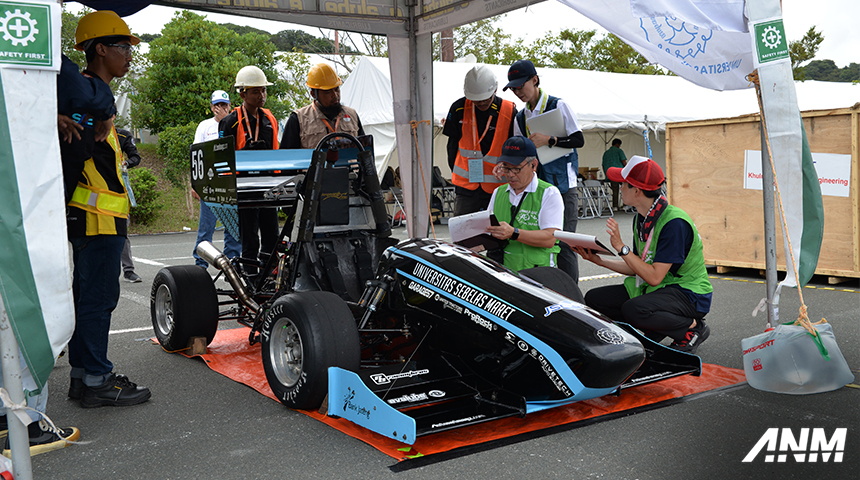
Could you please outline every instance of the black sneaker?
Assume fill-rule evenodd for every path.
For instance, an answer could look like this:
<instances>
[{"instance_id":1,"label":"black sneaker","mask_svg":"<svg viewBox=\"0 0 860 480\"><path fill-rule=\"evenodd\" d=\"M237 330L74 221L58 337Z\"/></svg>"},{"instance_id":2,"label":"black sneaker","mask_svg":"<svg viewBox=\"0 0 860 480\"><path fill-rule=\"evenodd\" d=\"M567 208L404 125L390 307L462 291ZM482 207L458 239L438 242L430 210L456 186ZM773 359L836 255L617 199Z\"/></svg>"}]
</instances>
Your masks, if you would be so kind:
<instances>
[{"instance_id":1,"label":"black sneaker","mask_svg":"<svg viewBox=\"0 0 860 480\"><path fill-rule=\"evenodd\" d=\"M672 348L682 352L693 354L696 352L701 343L705 341L710 335L710 328L705 324L704 319L697 319L697 323L695 327L687 331L684 338L680 341L675 341L669 346Z\"/></svg>"},{"instance_id":2,"label":"black sneaker","mask_svg":"<svg viewBox=\"0 0 860 480\"><path fill-rule=\"evenodd\" d=\"M124 279L126 282L133 283L138 283L142 282L142 278L134 272L132 271L128 271L124 273Z\"/></svg>"},{"instance_id":3,"label":"black sneaker","mask_svg":"<svg viewBox=\"0 0 860 480\"><path fill-rule=\"evenodd\" d=\"M80 437L80 431L74 427L59 429L52 428L46 421L42 420L28 425L28 432L30 448L30 455L32 456L66 447L72 442L77 441ZM7 437L5 441L5 445L2 454L11 459L11 454L9 438Z\"/></svg>"},{"instance_id":4,"label":"black sneaker","mask_svg":"<svg viewBox=\"0 0 860 480\"><path fill-rule=\"evenodd\" d=\"M102 385L94 387L85 386L80 401L83 408L92 408L104 406L127 406L136 405L145 402L151 397L151 393L149 389L145 387L139 387L128 379L125 375L118 375L111 373L110 377Z\"/></svg>"},{"instance_id":5,"label":"black sneaker","mask_svg":"<svg viewBox=\"0 0 860 480\"><path fill-rule=\"evenodd\" d=\"M82 378L70 378L70 385L68 393L68 397L72 399L79 400L81 397L85 386Z\"/></svg>"}]
</instances>

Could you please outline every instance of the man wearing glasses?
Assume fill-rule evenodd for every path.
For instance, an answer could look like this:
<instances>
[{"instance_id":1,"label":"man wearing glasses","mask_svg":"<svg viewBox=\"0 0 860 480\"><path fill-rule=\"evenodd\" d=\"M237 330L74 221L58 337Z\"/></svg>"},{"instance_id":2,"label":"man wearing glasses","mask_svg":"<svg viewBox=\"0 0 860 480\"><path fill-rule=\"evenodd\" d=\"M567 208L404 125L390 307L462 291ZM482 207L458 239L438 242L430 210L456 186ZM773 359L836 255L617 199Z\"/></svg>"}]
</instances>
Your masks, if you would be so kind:
<instances>
[{"instance_id":1,"label":"man wearing glasses","mask_svg":"<svg viewBox=\"0 0 860 480\"><path fill-rule=\"evenodd\" d=\"M553 232L562 228L564 212L564 206L560 192L556 187L538 178L536 172L538 163L535 144L524 136L515 136L507 140L503 145L498 168L507 180L509 184L499 186L492 194L489 206L500 225L489 227L487 232L498 240L510 240L504 250L504 265L515 271L542 266L555 267L560 249L556 242Z\"/></svg>"},{"instance_id":2,"label":"man wearing glasses","mask_svg":"<svg viewBox=\"0 0 860 480\"><path fill-rule=\"evenodd\" d=\"M491 194L500 183L494 176L492 172L497 163L503 144L513 133L513 118L517 112L514 104L495 95L498 86L496 77L490 69L483 65L478 65L467 72L464 83L464 96L452 103L442 131L448 137L447 150L449 166L452 171L452 182L455 186L454 216L477 212L486 208Z\"/></svg>"},{"instance_id":3,"label":"man wearing glasses","mask_svg":"<svg viewBox=\"0 0 860 480\"><path fill-rule=\"evenodd\" d=\"M576 149L584 146L584 137L572 108L564 100L550 95L540 88L540 80L532 62L528 60L519 60L511 65L508 72L508 83L503 89L510 88L521 101L525 102L525 108L516 115L513 134L527 136L538 147L544 146L570 148L575 149L569 154L558 158L548 163L541 163L537 171L539 178L557 187L563 198L564 210L563 231L575 232L578 218L578 199L576 191L578 166L578 155ZM551 136L530 131L526 120L558 108L564 121L566 136L562 137ZM559 256L559 268L578 282L579 273L577 257L567 244L562 244Z\"/></svg>"},{"instance_id":4,"label":"man wearing glasses","mask_svg":"<svg viewBox=\"0 0 860 480\"><path fill-rule=\"evenodd\" d=\"M68 397L79 399L82 407L119 406L137 405L146 401L151 397L150 389L136 385L123 375L116 375L107 354L111 315L117 304L120 294L119 278L121 254L126 240L129 200L121 175L122 153L116 130L110 125L105 140L100 136L89 115L83 115L76 110L69 117L84 127L74 137L81 136L83 140L62 151L66 186L68 235L73 251L73 290L76 318L75 330L68 346L71 381ZM109 84L114 78L123 77L129 71L133 45L140 43L122 19L113 11L96 11L81 18L76 30L76 49L86 53L87 69L81 74L95 83Z\"/></svg>"}]
</instances>

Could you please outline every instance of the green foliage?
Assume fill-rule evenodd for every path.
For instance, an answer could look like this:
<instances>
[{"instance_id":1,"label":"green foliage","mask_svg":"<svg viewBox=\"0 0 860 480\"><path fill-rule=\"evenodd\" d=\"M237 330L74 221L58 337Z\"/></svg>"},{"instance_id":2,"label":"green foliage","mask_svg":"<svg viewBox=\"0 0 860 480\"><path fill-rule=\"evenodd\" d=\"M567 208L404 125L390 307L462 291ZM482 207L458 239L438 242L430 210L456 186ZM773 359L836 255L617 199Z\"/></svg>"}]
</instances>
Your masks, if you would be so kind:
<instances>
[{"instance_id":1,"label":"green foliage","mask_svg":"<svg viewBox=\"0 0 860 480\"><path fill-rule=\"evenodd\" d=\"M278 53L276 57L280 69L285 72L285 90L283 93L283 99L285 110L290 112L310 103L311 99L306 83L307 76L311 66L310 62L305 54L299 53Z\"/></svg>"},{"instance_id":2,"label":"green foliage","mask_svg":"<svg viewBox=\"0 0 860 480\"><path fill-rule=\"evenodd\" d=\"M501 16L482 20L454 29L454 45L455 57L462 57L470 53L476 56L478 62L505 65L509 65L520 59L530 59L537 67L569 68L609 72L657 75L667 74L662 68L651 64L631 47L612 34L597 36L596 30L576 30L564 29L557 35L550 33L531 43L526 43L519 39L513 39L496 26ZM439 60L439 37L435 36L434 41L434 59Z\"/></svg>"},{"instance_id":3,"label":"green foliage","mask_svg":"<svg viewBox=\"0 0 860 480\"><path fill-rule=\"evenodd\" d=\"M283 30L271 36L271 40L276 46L278 51L285 52L324 53L334 53L334 46L329 40L315 36L300 30Z\"/></svg>"},{"instance_id":4,"label":"green foliage","mask_svg":"<svg viewBox=\"0 0 860 480\"><path fill-rule=\"evenodd\" d=\"M814 58L822 41L824 40L823 34L817 31L813 25L799 41L789 41L789 51L794 79L801 81L805 79L805 68L800 65Z\"/></svg>"},{"instance_id":5,"label":"green foliage","mask_svg":"<svg viewBox=\"0 0 860 480\"><path fill-rule=\"evenodd\" d=\"M271 84L265 108L270 109L278 119L291 110L288 94L291 90L286 79L279 77L276 70L275 45L269 41L269 37L253 32L241 35L187 10L180 10L165 26L160 37L150 42L150 50L139 66L147 74L133 78L132 110L135 126L149 129L158 134L169 127L197 123L209 115L209 95L216 89L231 91L237 72L246 65L255 65L262 68ZM241 103L238 94L231 93L233 105Z\"/></svg>"},{"instance_id":6,"label":"green foliage","mask_svg":"<svg viewBox=\"0 0 860 480\"><path fill-rule=\"evenodd\" d=\"M833 60L814 60L804 67L805 80L812 80L838 82L856 82L860 81L860 64L853 62L846 67L838 68Z\"/></svg>"},{"instance_id":7,"label":"green foliage","mask_svg":"<svg viewBox=\"0 0 860 480\"><path fill-rule=\"evenodd\" d=\"M159 201L160 193L157 189L157 178L150 169L141 167L129 170L129 179L134 193L137 206L130 209L130 213L132 221L139 224L148 225L157 215L161 207Z\"/></svg>"},{"instance_id":8,"label":"green foliage","mask_svg":"<svg viewBox=\"0 0 860 480\"><path fill-rule=\"evenodd\" d=\"M80 16L66 10L65 3L62 7L61 46L61 51L80 67L86 66L86 61L84 53L74 49L75 43L75 33L79 18L93 11L86 8L82 10Z\"/></svg>"},{"instance_id":9,"label":"green foliage","mask_svg":"<svg viewBox=\"0 0 860 480\"><path fill-rule=\"evenodd\" d=\"M137 35L143 43L149 43L156 39L161 37L161 34L150 34L146 33L146 34Z\"/></svg>"},{"instance_id":10,"label":"green foliage","mask_svg":"<svg viewBox=\"0 0 860 480\"><path fill-rule=\"evenodd\" d=\"M189 182L190 168L190 146L193 142L196 129L199 122L193 121L184 125L167 127L160 133L157 148L157 153L163 161L162 177L177 187L183 187Z\"/></svg>"}]
</instances>

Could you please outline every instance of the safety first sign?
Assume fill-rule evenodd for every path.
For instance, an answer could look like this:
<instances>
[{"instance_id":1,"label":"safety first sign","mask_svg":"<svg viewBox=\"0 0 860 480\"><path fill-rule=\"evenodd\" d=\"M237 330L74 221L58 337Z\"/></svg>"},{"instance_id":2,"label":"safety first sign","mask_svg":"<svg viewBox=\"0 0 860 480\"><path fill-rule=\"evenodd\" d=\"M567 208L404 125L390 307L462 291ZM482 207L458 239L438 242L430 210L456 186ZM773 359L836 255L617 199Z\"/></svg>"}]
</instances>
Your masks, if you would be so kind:
<instances>
[{"instance_id":1,"label":"safety first sign","mask_svg":"<svg viewBox=\"0 0 860 480\"><path fill-rule=\"evenodd\" d=\"M0 1L0 64L13 65L21 67L54 69L56 61L58 44L58 39L54 38L55 23L59 21L58 15L53 12L58 9L56 1L52 4L37 2L12 2Z\"/></svg>"}]
</instances>

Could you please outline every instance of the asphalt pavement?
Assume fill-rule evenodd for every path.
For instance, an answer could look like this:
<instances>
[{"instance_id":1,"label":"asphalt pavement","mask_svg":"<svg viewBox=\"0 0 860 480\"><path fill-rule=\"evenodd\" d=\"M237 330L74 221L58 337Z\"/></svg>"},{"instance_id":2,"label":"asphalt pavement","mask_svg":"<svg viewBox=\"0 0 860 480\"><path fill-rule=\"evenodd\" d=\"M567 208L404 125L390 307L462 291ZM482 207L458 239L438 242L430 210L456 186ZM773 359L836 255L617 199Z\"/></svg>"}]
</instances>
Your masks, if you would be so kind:
<instances>
[{"instance_id":1,"label":"asphalt pavement","mask_svg":"<svg viewBox=\"0 0 860 480\"><path fill-rule=\"evenodd\" d=\"M196 232L131 237L132 252L142 283L122 283L121 299L112 321L109 356L117 371L152 389L152 400L139 406L85 409L67 398L69 367L66 357L60 359L49 381L48 414L60 425L81 428L81 444L33 457L34 479L309 479L328 478L577 479L584 478L631 479L693 478L698 479L790 478L856 479L860 470L860 388L846 387L828 393L798 396L768 393L744 385L698 396L661 408L577 427L565 427L456 452L400 463L367 445L209 370L203 361L165 352L151 340L150 288L157 271L164 266L191 264ZM704 362L742 369L741 339L763 332L764 320L750 315L765 293L765 284L754 270L722 275L710 270L715 291L713 305L707 320L713 332L698 352ZM833 286L818 277L802 292L813 321L823 317L832 324L841 351L860 382L860 286L857 279ZM822 428L830 441L838 428L847 428L842 459L799 463L789 454L785 462L765 462L765 449L750 464L741 461L771 428L788 429L799 438L803 428ZM580 259L582 291L622 281L605 270ZM782 294L781 309L784 321L795 319L800 302L796 290ZM578 231L606 237L603 219L580 220ZM633 215L621 214L619 220L625 233ZM447 235L447 228L437 225L437 236ZM222 247L220 232L216 234L216 245ZM222 323L221 328L233 328L238 325ZM404 228L395 231L403 239Z\"/></svg>"}]
</instances>

